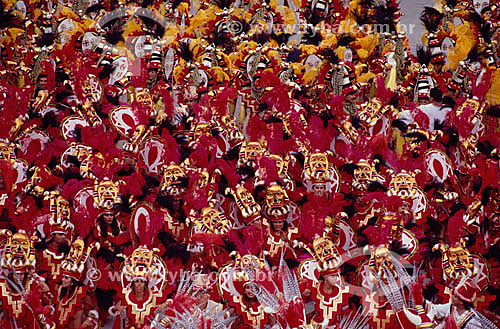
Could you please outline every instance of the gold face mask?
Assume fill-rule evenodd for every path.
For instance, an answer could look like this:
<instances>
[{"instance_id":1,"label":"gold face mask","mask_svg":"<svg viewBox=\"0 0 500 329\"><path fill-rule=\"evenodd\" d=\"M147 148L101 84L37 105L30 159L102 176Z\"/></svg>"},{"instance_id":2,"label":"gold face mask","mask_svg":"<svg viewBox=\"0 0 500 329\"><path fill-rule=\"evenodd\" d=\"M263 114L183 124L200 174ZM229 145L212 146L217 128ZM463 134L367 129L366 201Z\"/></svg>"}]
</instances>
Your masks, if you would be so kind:
<instances>
[{"instance_id":1,"label":"gold face mask","mask_svg":"<svg viewBox=\"0 0 500 329\"><path fill-rule=\"evenodd\" d=\"M381 101L375 98L370 101L362 105L362 109L359 115L359 119L364 123L369 126L373 125L381 118L388 108L382 108Z\"/></svg>"},{"instance_id":2,"label":"gold face mask","mask_svg":"<svg viewBox=\"0 0 500 329\"><path fill-rule=\"evenodd\" d=\"M386 271L387 271L395 278L397 278L397 274L393 263L391 259L391 252L387 247L383 246L378 246L372 253L369 264L370 271L374 274L377 274L380 279L387 284L388 278Z\"/></svg>"},{"instance_id":3,"label":"gold face mask","mask_svg":"<svg viewBox=\"0 0 500 329\"><path fill-rule=\"evenodd\" d=\"M187 179L187 175L182 167L176 164L171 164L163 167L162 172L162 180L160 186L160 190L163 191L172 196L180 196L186 189L181 185L183 180Z\"/></svg>"},{"instance_id":4,"label":"gold face mask","mask_svg":"<svg viewBox=\"0 0 500 329\"><path fill-rule=\"evenodd\" d=\"M135 97L135 101L140 104L145 106L149 108L153 108L153 101L150 94L147 89L139 88L137 89L136 90Z\"/></svg>"},{"instance_id":5,"label":"gold face mask","mask_svg":"<svg viewBox=\"0 0 500 329\"><path fill-rule=\"evenodd\" d=\"M129 261L126 266L126 271L135 278L139 278L147 280L152 268L153 259L154 255L153 251L148 249L144 247L139 247L134 250L129 258Z\"/></svg>"},{"instance_id":6,"label":"gold face mask","mask_svg":"<svg viewBox=\"0 0 500 329\"><path fill-rule=\"evenodd\" d=\"M409 173L405 171L400 172L400 173L392 175L392 179L389 187L388 196L398 196L403 199L412 199L416 197L418 193L418 186L416 180L416 172Z\"/></svg>"},{"instance_id":7,"label":"gold face mask","mask_svg":"<svg viewBox=\"0 0 500 329\"><path fill-rule=\"evenodd\" d=\"M264 153L264 147L258 142L243 142L243 143L240 149L239 156L239 160L238 162L239 166L245 165L253 168L256 166L260 156Z\"/></svg>"},{"instance_id":8,"label":"gold face mask","mask_svg":"<svg viewBox=\"0 0 500 329\"><path fill-rule=\"evenodd\" d=\"M70 251L66 260L69 261L74 264L80 264L81 261L84 255L84 251L85 245L84 241L80 239L76 239L71 246Z\"/></svg>"},{"instance_id":9,"label":"gold face mask","mask_svg":"<svg viewBox=\"0 0 500 329\"><path fill-rule=\"evenodd\" d=\"M470 254L468 250L462 245L457 245L457 246L449 248L445 254L443 254L443 264L446 264L446 259L450 267L446 267L446 265L443 265L443 269L447 277L454 280L459 279L465 275L474 268L470 261Z\"/></svg>"},{"instance_id":10,"label":"gold face mask","mask_svg":"<svg viewBox=\"0 0 500 329\"><path fill-rule=\"evenodd\" d=\"M304 172L305 176L308 180L313 180L317 182L326 182L329 177L329 166L328 157L326 152L321 153L317 152L319 153L314 153L310 154L306 160L304 168Z\"/></svg>"},{"instance_id":11,"label":"gold face mask","mask_svg":"<svg viewBox=\"0 0 500 329\"><path fill-rule=\"evenodd\" d=\"M6 267L13 270L22 270L28 268L26 267L34 268L36 260L35 254L35 250L32 245L38 239L34 236L30 238L28 235L23 232L18 232L14 234L7 230L2 230L2 234L7 236L7 239L5 247L4 259L2 259L2 266Z\"/></svg>"},{"instance_id":12,"label":"gold face mask","mask_svg":"<svg viewBox=\"0 0 500 329\"><path fill-rule=\"evenodd\" d=\"M111 210L121 203L121 200L119 194L119 186L115 183L110 180L105 179L98 183L96 182L94 186L94 200L97 205L99 209Z\"/></svg>"},{"instance_id":13,"label":"gold face mask","mask_svg":"<svg viewBox=\"0 0 500 329\"><path fill-rule=\"evenodd\" d=\"M374 165L370 162L366 160L361 160L357 163L357 167L354 170L354 175L353 186L357 189L361 191L366 191L370 183L376 182L378 178L381 179L376 170Z\"/></svg>"},{"instance_id":14,"label":"gold face mask","mask_svg":"<svg viewBox=\"0 0 500 329\"><path fill-rule=\"evenodd\" d=\"M56 209L57 218L61 219L62 220L69 220L70 218L70 209L69 202L62 197L60 195L57 199L57 211Z\"/></svg>"},{"instance_id":15,"label":"gold face mask","mask_svg":"<svg viewBox=\"0 0 500 329\"><path fill-rule=\"evenodd\" d=\"M257 204L252 194L243 186L238 186L233 194L235 198L237 207L245 218L253 216L258 215L261 209L260 205Z\"/></svg>"},{"instance_id":16,"label":"gold face mask","mask_svg":"<svg viewBox=\"0 0 500 329\"><path fill-rule=\"evenodd\" d=\"M206 207L201 210L200 219L204 227L210 231L210 233L219 234L224 234L229 231L231 227L229 222L225 216L216 209L212 207Z\"/></svg>"},{"instance_id":17,"label":"gold face mask","mask_svg":"<svg viewBox=\"0 0 500 329\"><path fill-rule=\"evenodd\" d=\"M342 262L341 258L332 240L327 238L322 237L316 238L313 242L313 249L321 272L328 271L333 271L337 270L340 266Z\"/></svg>"},{"instance_id":18,"label":"gold face mask","mask_svg":"<svg viewBox=\"0 0 500 329\"><path fill-rule=\"evenodd\" d=\"M254 275L256 270L257 269L266 267L264 261L254 255L249 254L241 256L237 253L235 261L235 269L234 275L236 280L241 281L247 281L251 279L252 275Z\"/></svg>"},{"instance_id":19,"label":"gold face mask","mask_svg":"<svg viewBox=\"0 0 500 329\"><path fill-rule=\"evenodd\" d=\"M266 189L265 198L266 202L266 206L270 209L276 209L284 207L288 198L286 192L281 186L277 185L271 185Z\"/></svg>"},{"instance_id":20,"label":"gold face mask","mask_svg":"<svg viewBox=\"0 0 500 329\"><path fill-rule=\"evenodd\" d=\"M244 137L240 130L237 126L235 122L232 117L226 115L222 117L222 122L224 127L228 134L229 143L233 144L239 142L241 142L244 138Z\"/></svg>"},{"instance_id":21,"label":"gold face mask","mask_svg":"<svg viewBox=\"0 0 500 329\"><path fill-rule=\"evenodd\" d=\"M14 148L7 144L3 142L0 142L0 160L4 160L12 162L14 162L16 157L15 155Z\"/></svg>"}]
</instances>

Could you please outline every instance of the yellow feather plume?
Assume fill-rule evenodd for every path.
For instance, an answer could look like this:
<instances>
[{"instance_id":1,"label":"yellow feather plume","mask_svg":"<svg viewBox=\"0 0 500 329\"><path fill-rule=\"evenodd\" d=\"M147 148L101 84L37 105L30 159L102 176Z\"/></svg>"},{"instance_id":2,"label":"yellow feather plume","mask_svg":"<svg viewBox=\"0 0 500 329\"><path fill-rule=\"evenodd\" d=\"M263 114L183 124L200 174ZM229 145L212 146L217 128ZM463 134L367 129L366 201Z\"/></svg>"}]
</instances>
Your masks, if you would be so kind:
<instances>
[{"instance_id":1,"label":"yellow feather plume","mask_svg":"<svg viewBox=\"0 0 500 329\"><path fill-rule=\"evenodd\" d=\"M475 41L474 31L472 29L469 23L466 22L462 25L457 27L457 35L456 44L453 52L449 52L448 57L448 69L455 70L458 66L459 62L467 58L467 56L471 49L474 47Z\"/></svg>"},{"instance_id":2,"label":"yellow feather plume","mask_svg":"<svg viewBox=\"0 0 500 329\"><path fill-rule=\"evenodd\" d=\"M378 44L379 37L378 34L371 34L373 35L368 35L362 38L359 38L353 43L361 48L357 50L358 55L361 59L365 59L371 54L372 54Z\"/></svg>"},{"instance_id":3,"label":"yellow feather plume","mask_svg":"<svg viewBox=\"0 0 500 329\"><path fill-rule=\"evenodd\" d=\"M304 83L305 84L311 86L316 80L319 73L319 72L316 68L312 68L307 72L305 72L302 79Z\"/></svg>"},{"instance_id":4,"label":"yellow feather plume","mask_svg":"<svg viewBox=\"0 0 500 329\"><path fill-rule=\"evenodd\" d=\"M301 52L308 54L308 55L315 54L318 52L318 48L316 46L312 45L301 45L299 48L303 51Z\"/></svg>"},{"instance_id":5,"label":"yellow feather plume","mask_svg":"<svg viewBox=\"0 0 500 329\"><path fill-rule=\"evenodd\" d=\"M335 46L337 42L337 37L336 35L332 33L328 33L324 38L321 43L320 46L320 48L330 48Z\"/></svg>"}]
</instances>

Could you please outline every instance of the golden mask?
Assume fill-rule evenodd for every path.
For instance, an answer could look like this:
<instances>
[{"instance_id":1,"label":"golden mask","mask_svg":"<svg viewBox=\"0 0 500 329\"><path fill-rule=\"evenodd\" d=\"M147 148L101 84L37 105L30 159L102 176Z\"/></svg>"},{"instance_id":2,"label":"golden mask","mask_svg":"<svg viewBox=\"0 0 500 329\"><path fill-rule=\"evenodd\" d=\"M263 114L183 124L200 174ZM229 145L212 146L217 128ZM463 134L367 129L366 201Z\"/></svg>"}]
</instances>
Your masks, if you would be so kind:
<instances>
[{"instance_id":1,"label":"golden mask","mask_svg":"<svg viewBox=\"0 0 500 329\"><path fill-rule=\"evenodd\" d=\"M171 164L167 166L163 166L162 171L162 178L160 186L160 190L172 196L178 196L184 192L185 188L182 186L183 180L187 179L187 175L182 167L176 164Z\"/></svg>"},{"instance_id":2,"label":"golden mask","mask_svg":"<svg viewBox=\"0 0 500 329\"><path fill-rule=\"evenodd\" d=\"M325 182L329 180L330 173L329 172L330 169L329 165L328 156L326 152L321 153L313 153L308 156L305 163L304 168L304 172L306 179L311 180L318 182Z\"/></svg>"},{"instance_id":3,"label":"golden mask","mask_svg":"<svg viewBox=\"0 0 500 329\"><path fill-rule=\"evenodd\" d=\"M362 108L359 114L359 119L367 125L372 126L379 120L390 107L382 107L380 100L374 98L368 102L362 104Z\"/></svg>"},{"instance_id":4,"label":"golden mask","mask_svg":"<svg viewBox=\"0 0 500 329\"><path fill-rule=\"evenodd\" d=\"M390 250L385 246L379 246L373 251L372 251L369 263L369 267L372 274L378 276L382 281L387 283L388 277L388 272L395 278L397 277L397 273L396 273L394 265L392 261L392 256Z\"/></svg>"},{"instance_id":5,"label":"golden mask","mask_svg":"<svg viewBox=\"0 0 500 329\"><path fill-rule=\"evenodd\" d=\"M61 264L61 271L63 275L69 276L77 280L81 280L81 276L84 271L86 262L93 248L99 249L99 243L93 243L89 245L87 249L85 249L85 243L82 239L78 238L73 242L71 246L70 251L66 257ZM97 273L97 277L92 278L91 280L97 279L101 275Z\"/></svg>"},{"instance_id":6,"label":"golden mask","mask_svg":"<svg viewBox=\"0 0 500 329\"><path fill-rule=\"evenodd\" d=\"M262 144L258 142L248 142L244 141L240 148L239 155L238 166L246 165L246 166L254 168L258 161L260 156L264 154L265 150Z\"/></svg>"},{"instance_id":7,"label":"golden mask","mask_svg":"<svg viewBox=\"0 0 500 329\"><path fill-rule=\"evenodd\" d=\"M228 135L228 140L231 145L241 142L244 138L244 137L240 130L237 126L233 118L227 115L226 115L222 117L222 122L225 129Z\"/></svg>"},{"instance_id":8,"label":"golden mask","mask_svg":"<svg viewBox=\"0 0 500 329\"><path fill-rule=\"evenodd\" d=\"M69 203L67 200L60 196L58 196L56 202L57 206L56 211L56 215L58 219L65 220L69 220L70 218L70 208Z\"/></svg>"},{"instance_id":9,"label":"golden mask","mask_svg":"<svg viewBox=\"0 0 500 329\"><path fill-rule=\"evenodd\" d=\"M142 279L147 280L152 269L152 266L154 254L153 251L141 246L135 249L132 253L126 266L126 271L135 278L139 278Z\"/></svg>"},{"instance_id":10,"label":"golden mask","mask_svg":"<svg viewBox=\"0 0 500 329\"><path fill-rule=\"evenodd\" d=\"M140 104L147 107L148 108L153 108L153 101L149 92L148 89L141 88L137 88L135 92L135 101Z\"/></svg>"},{"instance_id":11,"label":"golden mask","mask_svg":"<svg viewBox=\"0 0 500 329\"><path fill-rule=\"evenodd\" d=\"M119 192L119 188L118 184L108 179L104 179L98 183L96 182L94 185L94 201L98 208L110 211L111 210L121 203Z\"/></svg>"},{"instance_id":12,"label":"golden mask","mask_svg":"<svg viewBox=\"0 0 500 329\"><path fill-rule=\"evenodd\" d=\"M235 260L235 270L234 274L235 278L233 279L240 281L248 281L252 279L256 279L255 274L256 270L260 268L261 269L265 268L265 262L261 259L254 255L248 254L241 257L237 252Z\"/></svg>"},{"instance_id":13,"label":"golden mask","mask_svg":"<svg viewBox=\"0 0 500 329\"><path fill-rule=\"evenodd\" d=\"M366 191L369 185L370 184L377 181L383 181L383 177L378 174L375 167L373 163L366 160L361 160L357 163L357 167L354 169L353 186L357 189L361 191Z\"/></svg>"},{"instance_id":14,"label":"golden mask","mask_svg":"<svg viewBox=\"0 0 500 329\"><path fill-rule=\"evenodd\" d=\"M85 245L84 241L80 239L76 239L71 246L67 259L71 260L72 262L77 264L80 263L84 255L84 251Z\"/></svg>"},{"instance_id":15,"label":"golden mask","mask_svg":"<svg viewBox=\"0 0 500 329\"><path fill-rule=\"evenodd\" d=\"M241 211L242 215L246 218L258 215L261 209L260 205L257 204L253 196L244 186L241 185L237 187L235 191L230 191L235 199L237 207Z\"/></svg>"},{"instance_id":16,"label":"golden mask","mask_svg":"<svg viewBox=\"0 0 500 329\"><path fill-rule=\"evenodd\" d=\"M389 187L388 194L390 196L398 196L403 199L412 199L416 197L418 193L418 186L416 180L416 173L414 172L409 173L403 170L403 171L397 174L393 174Z\"/></svg>"},{"instance_id":17,"label":"golden mask","mask_svg":"<svg viewBox=\"0 0 500 329\"><path fill-rule=\"evenodd\" d=\"M13 234L7 230L1 230L0 234L5 235L7 239L5 246L4 256L1 261L3 267L5 267L11 270L24 270L28 268L34 268L36 260L35 251L32 244L38 240L36 236L28 237L28 235L22 231Z\"/></svg>"},{"instance_id":18,"label":"golden mask","mask_svg":"<svg viewBox=\"0 0 500 329\"><path fill-rule=\"evenodd\" d=\"M227 218L220 212L216 209L212 207L206 207L201 210L200 219L203 226L205 228L211 233L218 234L223 234L229 231L231 226Z\"/></svg>"},{"instance_id":19,"label":"golden mask","mask_svg":"<svg viewBox=\"0 0 500 329\"><path fill-rule=\"evenodd\" d=\"M15 154L14 148L4 142L0 142L0 160L4 160L12 162L14 162L16 157Z\"/></svg>"},{"instance_id":20,"label":"golden mask","mask_svg":"<svg viewBox=\"0 0 500 329\"><path fill-rule=\"evenodd\" d=\"M338 251L335 246L333 241L328 238L322 237L318 237L313 242L313 249L321 272L328 271L333 271L337 270L340 266L342 262L341 258Z\"/></svg>"},{"instance_id":21,"label":"golden mask","mask_svg":"<svg viewBox=\"0 0 500 329\"><path fill-rule=\"evenodd\" d=\"M448 248L447 252L443 256L443 269L447 277L454 280L459 279L465 275L473 269L473 265L470 261L470 254L468 250L462 245L458 245L453 247ZM445 266L446 260L448 261L449 267Z\"/></svg>"},{"instance_id":22,"label":"golden mask","mask_svg":"<svg viewBox=\"0 0 500 329\"><path fill-rule=\"evenodd\" d=\"M136 267L139 266L143 266L147 267L151 266L153 259L153 251L143 247L138 247L140 248L135 249L132 254L131 257L131 262L132 266Z\"/></svg>"},{"instance_id":23,"label":"golden mask","mask_svg":"<svg viewBox=\"0 0 500 329\"><path fill-rule=\"evenodd\" d=\"M288 197L286 191L279 185L270 185L266 190L265 196L266 204L267 208L272 209L276 209L284 207L287 201L288 201Z\"/></svg>"}]
</instances>

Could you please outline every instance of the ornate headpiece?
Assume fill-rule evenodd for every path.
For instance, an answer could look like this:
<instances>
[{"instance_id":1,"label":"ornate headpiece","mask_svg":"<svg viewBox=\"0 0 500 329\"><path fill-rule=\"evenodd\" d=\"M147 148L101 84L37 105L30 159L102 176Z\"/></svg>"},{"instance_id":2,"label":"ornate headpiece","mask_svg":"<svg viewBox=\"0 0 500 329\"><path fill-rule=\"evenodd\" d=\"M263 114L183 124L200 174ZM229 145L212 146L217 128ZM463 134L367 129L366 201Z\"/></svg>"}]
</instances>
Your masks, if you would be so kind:
<instances>
[{"instance_id":1,"label":"ornate headpiece","mask_svg":"<svg viewBox=\"0 0 500 329\"><path fill-rule=\"evenodd\" d=\"M353 187L361 191L367 191L369 185L374 182L378 182L382 183L385 182L385 178L377 172L375 165L376 160L373 161L362 159L356 163L356 167L353 174Z\"/></svg>"},{"instance_id":2,"label":"ornate headpiece","mask_svg":"<svg viewBox=\"0 0 500 329\"><path fill-rule=\"evenodd\" d=\"M318 189L319 186L324 186L324 191L329 192L338 192L340 187L340 177L337 170L329 161L329 155L332 155L330 151L322 152L310 152L307 150L303 150L305 157L303 175L308 191Z\"/></svg>"},{"instance_id":3,"label":"ornate headpiece","mask_svg":"<svg viewBox=\"0 0 500 329\"><path fill-rule=\"evenodd\" d=\"M51 216L49 220L50 229L50 233L62 233L66 235L71 233L74 229L74 226L70 219L71 215L71 210L68 201L58 193L60 192L52 191L47 198L49 199L49 207Z\"/></svg>"},{"instance_id":4,"label":"ornate headpiece","mask_svg":"<svg viewBox=\"0 0 500 329\"><path fill-rule=\"evenodd\" d=\"M96 208L104 212L112 212L121 202L118 184L108 179L103 179L103 180L95 182L93 192L94 204Z\"/></svg>"},{"instance_id":5,"label":"ornate headpiece","mask_svg":"<svg viewBox=\"0 0 500 329\"><path fill-rule=\"evenodd\" d=\"M86 264L87 260L94 247L97 251L100 247L99 243L91 243L85 250L85 242L81 238L77 238L72 244L70 248L70 252L62 262L61 265L61 274L68 276L78 281L82 281L82 275L86 268Z\"/></svg>"},{"instance_id":6,"label":"ornate headpiece","mask_svg":"<svg viewBox=\"0 0 500 329\"><path fill-rule=\"evenodd\" d=\"M0 160L5 160L9 161L13 163L15 160L16 159L14 147L6 142L0 141Z\"/></svg>"},{"instance_id":7,"label":"ornate headpiece","mask_svg":"<svg viewBox=\"0 0 500 329\"><path fill-rule=\"evenodd\" d=\"M148 288L153 288L156 292L161 290L165 282L167 275L167 269L164 263L156 253L160 251L156 248L150 249L145 246L138 246L125 261L122 266L121 275L121 280L123 288L127 287L129 282L130 283L137 280L143 280L148 282Z\"/></svg>"},{"instance_id":8,"label":"ornate headpiece","mask_svg":"<svg viewBox=\"0 0 500 329\"><path fill-rule=\"evenodd\" d=\"M201 209L199 216L194 218L194 223L198 229L202 232L217 234L224 234L228 232L231 228L231 224L224 214L212 206Z\"/></svg>"},{"instance_id":9,"label":"ornate headpiece","mask_svg":"<svg viewBox=\"0 0 500 329\"><path fill-rule=\"evenodd\" d=\"M271 220L284 220L284 216L288 214L290 210L288 206L289 204L289 198L285 189L281 186L275 183L273 183L267 187L265 193L265 205L264 210L269 216Z\"/></svg>"},{"instance_id":10,"label":"ornate headpiece","mask_svg":"<svg viewBox=\"0 0 500 329\"><path fill-rule=\"evenodd\" d=\"M254 217L260 214L261 206L257 204L252 194L246 189L244 185L238 184L235 189L231 188L226 188L226 193L230 193L234 198L237 207L240 211L243 216L244 217L249 219Z\"/></svg>"},{"instance_id":11,"label":"ornate headpiece","mask_svg":"<svg viewBox=\"0 0 500 329\"><path fill-rule=\"evenodd\" d=\"M448 220L448 235L450 244L448 245L440 243L433 246L433 250L439 250L442 254L442 265L444 278L447 282L454 281L456 282L466 276L470 276L473 274L474 266L470 252L466 247L466 242L462 237L464 226L463 218L460 212Z\"/></svg>"},{"instance_id":12,"label":"ornate headpiece","mask_svg":"<svg viewBox=\"0 0 500 329\"><path fill-rule=\"evenodd\" d=\"M38 237L34 236L29 237L23 230L13 234L10 230L1 230L0 234L6 236L6 240L3 252L3 256L0 261L1 267L16 271L21 271L34 270L36 262L36 251L33 245L38 239Z\"/></svg>"},{"instance_id":13,"label":"ornate headpiece","mask_svg":"<svg viewBox=\"0 0 500 329\"><path fill-rule=\"evenodd\" d=\"M403 170L399 173L394 173L391 180L387 194L390 196L398 196L403 199L411 199L416 197L418 193L419 189L416 179L417 172L408 172L405 170Z\"/></svg>"},{"instance_id":14,"label":"ornate headpiece","mask_svg":"<svg viewBox=\"0 0 500 329\"><path fill-rule=\"evenodd\" d=\"M166 165L161 166L160 174L162 175L160 186L160 190L172 196L177 197L184 193L188 185L183 182L188 179L188 177L183 167L174 163Z\"/></svg>"},{"instance_id":15,"label":"ornate headpiece","mask_svg":"<svg viewBox=\"0 0 500 329\"><path fill-rule=\"evenodd\" d=\"M334 244L332 240L326 237L317 237L313 242L313 246L314 256L318 264L319 269L322 274L325 275L337 273L342 262L342 258Z\"/></svg>"},{"instance_id":16,"label":"ornate headpiece","mask_svg":"<svg viewBox=\"0 0 500 329\"><path fill-rule=\"evenodd\" d=\"M265 154L265 146L260 142L250 142L244 141L240 147L238 163L238 168L244 165L253 168L255 168L261 155Z\"/></svg>"}]
</instances>

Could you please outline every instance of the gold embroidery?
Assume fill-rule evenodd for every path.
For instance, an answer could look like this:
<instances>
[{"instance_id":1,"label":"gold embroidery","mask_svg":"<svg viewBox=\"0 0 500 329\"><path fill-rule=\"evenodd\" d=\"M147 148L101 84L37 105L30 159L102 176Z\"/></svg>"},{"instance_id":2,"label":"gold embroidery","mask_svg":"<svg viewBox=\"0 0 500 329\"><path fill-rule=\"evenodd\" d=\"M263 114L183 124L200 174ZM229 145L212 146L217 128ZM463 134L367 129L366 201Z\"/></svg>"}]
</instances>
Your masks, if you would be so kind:
<instances>
[{"instance_id":1,"label":"gold embroidery","mask_svg":"<svg viewBox=\"0 0 500 329\"><path fill-rule=\"evenodd\" d=\"M51 250L45 249L42 254L47 263L47 264L50 269L52 277L53 276L58 276L60 273L60 264L52 263L52 259L61 260L64 258L64 254L58 255L53 252L49 251Z\"/></svg>"},{"instance_id":2,"label":"gold embroidery","mask_svg":"<svg viewBox=\"0 0 500 329\"><path fill-rule=\"evenodd\" d=\"M256 311L251 308L246 306L243 302L243 297L241 296L233 296L234 301L239 303L243 312L246 312L246 314L249 320L252 321L252 325L256 327L260 328L261 321L263 320L265 315L264 310L264 306L260 303Z\"/></svg>"},{"instance_id":3,"label":"gold embroidery","mask_svg":"<svg viewBox=\"0 0 500 329\"><path fill-rule=\"evenodd\" d=\"M322 312L323 319L332 319L334 312L338 312L338 307L342 302L344 293L348 293L349 289L348 287L342 284L342 281L340 281L338 293L334 296L328 299L325 299L320 290L320 286L319 282L316 286L317 291L317 295L319 298L320 308Z\"/></svg>"},{"instance_id":4,"label":"gold embroidery","mask_svg":"<svg viewBox=\"0 0 500 329\"><path fill-rule=\"evenodd\" d=\"M393 310L392 309L382 310L383 307L389 303L385 301L385 303L381 305L376 302L374 297L375 293L372 294L367 297L367 301L369 301L370 305L369 304L370 312L372 315L372 319L377 328L374 329L385 329L387 324L389 323L392 315L395 314ZM384 318L378 318L379 313L382 317L382 311L385 316Z\"/></svg>"},{"instance_id":5,"label":"gold embroidery","mask_svg":"<svg viewBox=\"0 0 500 329\"><path fill-rule=\"evenodd\" d=\"M140 329L144 325L145 319L150 313L152 307L156 306L156 301L157 295L149 291L149 296L147 300L143 304L143 308L139 307L136 303L132 302L130 298L130 293L133 291L130 287L125 290L125 299L127 304L131 306L131 312L134 316L136 321L135 322Z\"/></svg>"},{"instance_id":6,"label":"gold embroidery","mask_svg":"<svg viewBox=\"0 0 500 329\"><path fill-rule=\"evenodd\" d=\"M82 293L83 287L79 286L75 291L72 297L70 298L65 302L59 301L58 304L57 308L59 315L59 319L60 323L67 323L70 312L73 308L77 301L77 296Z\"/></svg>"},{"instance_id":7,"label":"gold embroidery","mask_svg":"<svg viewBox=\"0 0 500 329\"><path fill-rule=\"evenodd\" d=\"M13 299L13 296L19 297L19 294L12 292L8 287L7 283L5 281L1 281L3 282L0 282L0 286L2 294L7 300L7 304L12 308L14 316L17 317L22 314L23 306L24 302L21 298L16 300ZM29 283L28 286L27 290L26 288L26 293L29 293Z\"/></svg>"}]
</instances>

